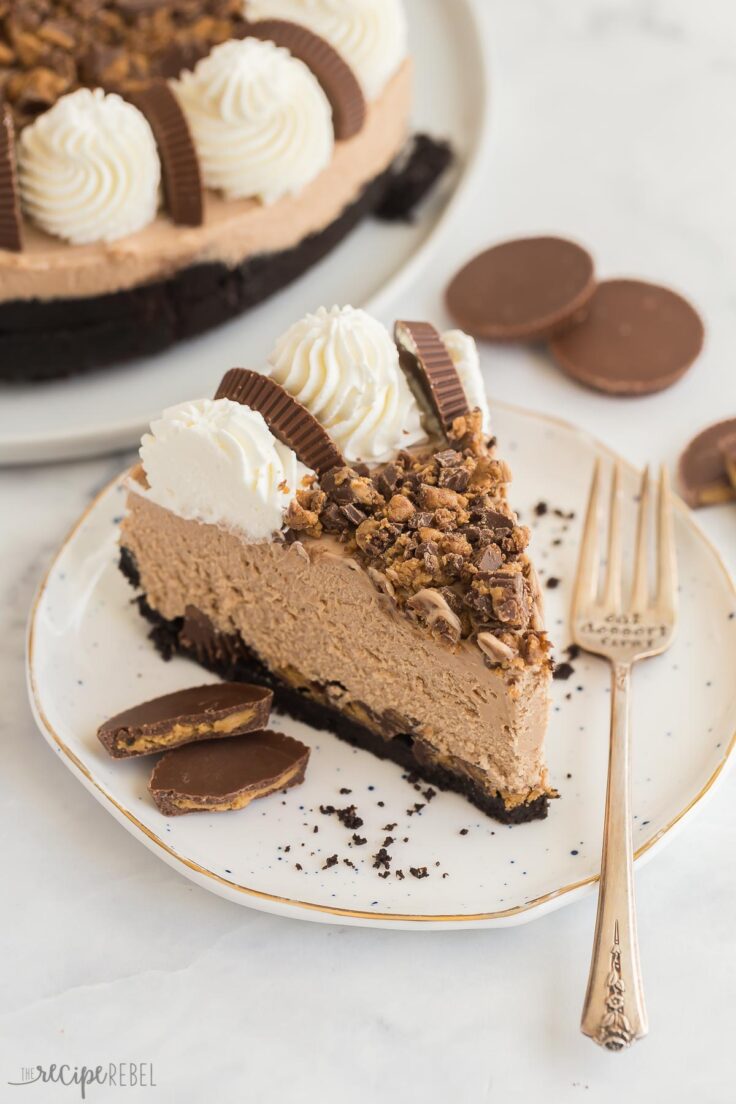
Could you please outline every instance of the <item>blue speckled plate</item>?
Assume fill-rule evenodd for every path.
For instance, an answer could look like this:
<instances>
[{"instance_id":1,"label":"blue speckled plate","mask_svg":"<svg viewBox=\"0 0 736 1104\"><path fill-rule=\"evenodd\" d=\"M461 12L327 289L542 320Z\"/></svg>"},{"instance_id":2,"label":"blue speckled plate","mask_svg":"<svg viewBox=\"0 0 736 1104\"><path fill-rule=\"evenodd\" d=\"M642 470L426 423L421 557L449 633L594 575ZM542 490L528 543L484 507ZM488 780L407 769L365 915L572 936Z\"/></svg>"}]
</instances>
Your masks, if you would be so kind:
<instances>
[{"instance_id":1,"label":"blue speckled plate","mask_svg":"<svg viewBox=\"0 0 736 1104\"><path fill-rule=\"evenodd\" d=\"M274 723L313 748L307 780L300 788L256 802L242 812L165 819L152 804L146 789L151 761L117 762L108 759L94 735L101 720L136 701L204 680L201 670L182 658L165 664L150 645L127 586L116 568L116 521L125 506L120 478L100 495L60 549L39 592L29 623L28 672L31 700L41 730L56 753L119 822L168 863L205 888L244 905L322 922L411 927L492 926L525 922L591 891L598 872L607 749L609 695L607 666L593 658L578 657L568 680L556 680L547 754L553 783L561 793L546 821L510 828L486 819L459 796L441 793L428 800L394 766L352 749L330 735L278 717ZM639 858L651 857L713 786L733 749L736 718L736 592L722 563L683 505L677 505L676 529L681 581L681 624L671 652L636 668L634 699L634 784L635 840ZM560 659L569 640L566 617L582 512L594 457L611 455L581 430L499 404L494 410L496 430L515 472L513 502L534 530L533 553L546 590L548 623ZM320 806L357 805L360 845L334 815L320 813ZM387 835L393 837L389 876L372 864ZM633 499L637 485L636 473L627 468L626 487ZM542 499L550 507L540 517L533 508Z\"/></svg>"}]
</instances>

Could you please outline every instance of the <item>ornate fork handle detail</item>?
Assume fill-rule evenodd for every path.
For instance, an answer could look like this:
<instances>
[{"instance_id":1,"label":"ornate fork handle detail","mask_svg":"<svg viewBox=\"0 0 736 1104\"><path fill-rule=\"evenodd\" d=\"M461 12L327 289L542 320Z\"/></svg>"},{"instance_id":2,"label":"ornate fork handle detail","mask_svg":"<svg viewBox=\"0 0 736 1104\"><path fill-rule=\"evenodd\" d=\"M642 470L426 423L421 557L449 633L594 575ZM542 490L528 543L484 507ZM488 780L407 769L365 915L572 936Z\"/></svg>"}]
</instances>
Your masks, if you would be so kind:
<instances>
[{"instance_id":1,"label":"ornate fork handle detail","mask_svg":"<svg viewBox=\"0 0 736 1104\"><path fill-rule=\"evenodd\" d=\"M599 1044L608 1049L619 1050L628 1046L634 1041L635 1036L625 1011L625 998L626 986L621 971L621 958L618 919L614 925L614 936L610 954L610 969L607 980L607 992L604 1002L605 1010L596 1040Z\"/></svg>"}]
</instances>

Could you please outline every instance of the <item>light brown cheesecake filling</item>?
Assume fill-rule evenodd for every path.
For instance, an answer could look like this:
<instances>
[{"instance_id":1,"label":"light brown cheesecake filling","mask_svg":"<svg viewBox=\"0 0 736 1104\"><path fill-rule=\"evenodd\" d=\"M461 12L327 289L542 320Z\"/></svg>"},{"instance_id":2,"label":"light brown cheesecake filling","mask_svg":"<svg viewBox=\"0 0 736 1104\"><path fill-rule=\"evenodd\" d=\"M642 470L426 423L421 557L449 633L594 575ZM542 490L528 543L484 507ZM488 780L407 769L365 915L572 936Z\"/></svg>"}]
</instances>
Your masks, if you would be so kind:
<instances>
[{"instance_id":1,"label":"light brown cheesecake filling","mask_svg":"<svg viewBox=\"0 0 736 1104\"><path fill-rule=\"evenodd\" d=\"M475 641L446 642L413 623L371 581L366 572L336 539L327 534L289 546L281 542L247 543L238 534L218 526L185 520L132 492L122 530L122 543L134 554L148 602L167 620L184 616L187 606L196 606L222 634L237 634L275 674L387 735L377 718L394 717L396 733L408 731L430 744L435 756L454 770L464 770L491 793L501 792L510 805L548 791L542 748L547 721L549 671L547 665L491 668Z\"/></svg>"},{"instance_id":2,"label":"light brown cheesecake filling","mask_svg":"<svg viewBox=\"0 0 736 1104\"><path fill-rule=\"evenodd\" d=\"M199 263L222 263L232 268L253 255L283 251L332 223L369 182L386 170L406 141L411 100L412 64L407 59L376 100L369 104L365 125L353 139L336 143L331 164L303 191L267 206L254 199L226 200L211 191L206 191L203 226L192 228L177 226L163 212L143 231L115 242L75 246L51 237L27 221L24 225L24 249L19 253L0 250L0 302L18 299L47 299L95 296L131 288L143 283L165 279L179 270Z\"/></svg>"}]
</instances>

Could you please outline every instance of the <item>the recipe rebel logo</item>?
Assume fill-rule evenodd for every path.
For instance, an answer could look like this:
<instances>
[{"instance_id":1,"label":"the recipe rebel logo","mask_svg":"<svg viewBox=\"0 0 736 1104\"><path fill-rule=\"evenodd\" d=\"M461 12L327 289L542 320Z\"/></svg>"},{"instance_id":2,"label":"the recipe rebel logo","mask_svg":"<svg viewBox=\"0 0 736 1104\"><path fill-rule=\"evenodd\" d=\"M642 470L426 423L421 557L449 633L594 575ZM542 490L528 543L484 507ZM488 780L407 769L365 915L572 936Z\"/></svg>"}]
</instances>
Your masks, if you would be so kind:
<instances>
[{"instance_id":1,"label":"the recipe rebel logo","mask_svg":"<svg viewBox=\"0 0 736 1104\"><path fill-rule=\"evenodd\" d=\"M86 1100L88 1090L94 1086L105 1086L109 1088L157 1088L152 1062L111 1062L94 1066L62 1064L53 1063L47 1066L39 1064L21 1067L19 1079L6 1081L9 1086L20 1087L36 1084L76 1087L82 1100Z\"/></svg>"}]
</instances>

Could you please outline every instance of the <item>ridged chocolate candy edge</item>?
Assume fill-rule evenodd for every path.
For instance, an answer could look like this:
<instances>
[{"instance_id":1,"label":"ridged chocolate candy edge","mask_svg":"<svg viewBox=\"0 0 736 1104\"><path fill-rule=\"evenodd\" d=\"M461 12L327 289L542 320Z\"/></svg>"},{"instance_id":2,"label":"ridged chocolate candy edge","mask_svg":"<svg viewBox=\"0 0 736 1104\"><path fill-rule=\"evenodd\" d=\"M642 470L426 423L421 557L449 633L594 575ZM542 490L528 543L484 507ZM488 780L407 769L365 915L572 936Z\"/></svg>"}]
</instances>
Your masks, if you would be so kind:
<instances>
[{"instance_id":1,"label":"ridged chocolate candy edge","mask_svg":"<svg viewBox=\"0 0 736 1104\"><path fill-rule=\"evenodd\" d=\"M233 368L225 374L215 395L215 399L225 398L244 404L261 413L272 432L281 442L294 451L301 462L319 474L345 464L344 458L323 427L305 407L295 399L279 384L269 377L249 369Z\"/></svg>"}]
</instances>

